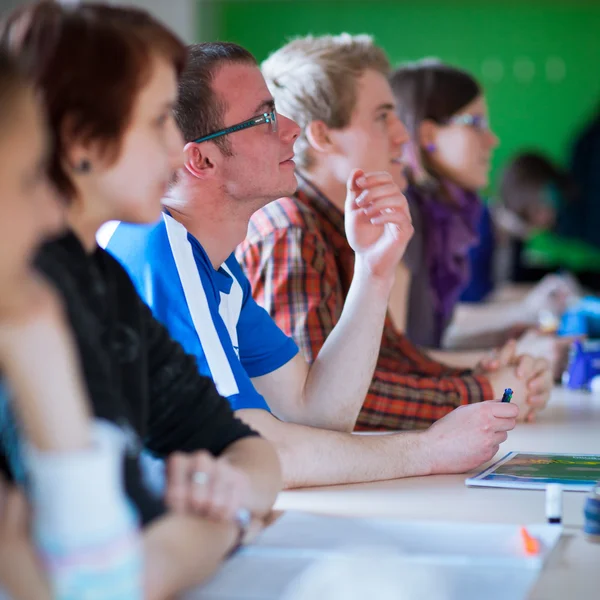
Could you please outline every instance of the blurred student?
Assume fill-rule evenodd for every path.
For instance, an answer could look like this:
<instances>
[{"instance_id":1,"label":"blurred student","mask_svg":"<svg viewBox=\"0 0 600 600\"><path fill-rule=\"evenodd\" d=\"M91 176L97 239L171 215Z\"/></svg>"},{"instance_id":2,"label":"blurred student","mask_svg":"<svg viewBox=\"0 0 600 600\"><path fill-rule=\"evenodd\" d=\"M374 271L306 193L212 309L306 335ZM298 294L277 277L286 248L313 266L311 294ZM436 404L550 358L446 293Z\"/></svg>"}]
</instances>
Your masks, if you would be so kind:
<instances>
[{"instance_id":1,"label":"blurred student","mask_svg":"<svg viewBox=\"0 0 600 600\"><path fill-rule=\"evenodd\" d=\"M282 464L283 477L286 487L341 484L438 473L461 472L490 458L515 424L516 406L506 412L497 401L459 408L425 431L383 436L355 436L351 434L374 370L395 266L412 232L404 198L389 177L356 170L345 173L341 191L349 236L357 254L352 292L336 327L314 361L308 363L295 344L253 300L250 285L233 256L236 245L244 240L252 214L260 207L296 188L292 148L300 130L295 122L275 111L274 101L253 55L236 44L217 42L190 46L188 65L181 78L175 114L185 139L185 162L162 201L166 211L152 226L118 225L106 247L122 261L155 314L196 358L200 370L213 378L238 415L277 447ZM399 210L374 223L363 217L364 209L380 201ZM299 253L289 260L302 262Z\"/></svg>"},{"instance_id":2,"label":"blurred student","mask_svg":"<svg viewBox=\"0 0 600 600\"><path fill-rule=\"evenodd\" d=\"M494 217L500 231L510 239L511 261L509 275L511 282L530 282L539 280L546 274L560 268L573 271L580 276L587 270L593 270L594 264L600 269L600 251L594 248L586 247L586 243L561 235L559 223L576 207L578 189L570 174L543 155L536 152L525 152L514 157L503 170L500 182L500 204L494 207ZM537 256L537 268L528 257L533 251Z\"/></svg>"},{"instance_id":3,"label":"blurred student","mask_svg":"<svg viewBox=\"0 0 600 600\"><path fill-rule=\"evenodd\" d=\"M539 311L550 304L553 297L563 286L560 280L543 288L543 293L534 295L526 301L509 304L493 304L459 305L459 299L470 279L469 251L478 243L478 228L482 212L482 204L479 194L488 184L490 160L499 140L490 128L485 94L479 83L467 72L436 61L426 60L401 67L393 73L390 80L397 106L397 114L407 127L415 149L415 164L408 170L409 182L407 194L416 230L399 269L396 281L397 296L395 304L390 307L395 324L415 343L434 350L442 348L444 340L477 348L492 347L506 340L506 331L517 324L536 325ZM474 364L479 353L439 353L430 353L454 364Z\"/></svg>"},{"instance_id":4,"label":"blurred student","mask_svg":"<svg viewBox=\"0 0 600 600\"><path fill-rule=\"evenodd\" d=\"M600 106L597 107L596 113L575 139L570 162L570 173L575 183L576 189L576 197L568 214L561 215L558 232L563 235L574 238L595 246L600 247L600 115Z\"/></svg>"},{"instance_id":5,"label":"blurred student","mask_svg":"<svg viewBox=\"0 0 600 600\"><path fill-rule=\"evenodd\" d=\"M136 520L123 491L120 477L123 442L118 429L91 419L75 349L59 299L48 284L31 266L33 254L45 237L57 234L64 224L64 210L50 186L46 175L49 138L38 95L21 66L0 48L0 205L3 217L0 223L0 394L6 411L8 395L24 429L23 450L26 457L31 514L22 492L0 480L0 586L15 599L69 598L82 586L93 587L99 599L108 582L122 591L121 598L141 597L141 559ZM2 431L3 443L11 432ZM75 558L77 568L66 565Z\"/></svg>"},{"instance_id":6,"label":"blurred student","mask_svg":"<svg viewBox=\"0 0 600 600\"><path fill-rule=\"evenodd\" d=\"M492 204L492 217L497 230L496 252L504 252L503 271L498 278L519 283L537 282L546 275L561 269L572 272L583 285L593 284L600 271L600 250L582 241L561 234L561 223L569 219L570 212L577 211L578 189L570 174L542 154L535 152L526 152L517 155L511 159L502 171L499 188L499 202Z\"/></svg>"},{"instance_id":7,"label":"blurred student","mask_svg":"<svg viewBox=\"0 0 600 600\"><path fill-rule=\"evenodd\" d=\"M346 234L344 211L348 179L357 167L365 171L369 185L378 184L375 196L382 206L362 206L365 218L377 224L396 209L393 203L403 182L392 183L390 173L400 161L408 138L405 128L395 114L395 102L388 82L389 62L383 50L375 45L369 36L339 35L296 39L273 54L261 67L279 110L300 124L301 132L295 144L298 191L258 210L251 219L247 238L236 252L259 304L263 305L282 329L296 341L309 363L315 361L338 329L350 301L358 255L353 249L353 240ZM500 365L481 364L479 370L455 369L429 359L395 329L387 315L374 375L362 404L356 425L358 429L422 429L459 406L500 397L508 382L518 387L523 419L532 407L545 405L549 391L545 364L526 359L529 367L516 368L517 359L509 349Z\"/></svg>"},{"instance_id":8,"label":"blurred student","mask_svg":"<svg viewBox=\"0 0 600 600\"><path fill-rule=\"evenodd\" d=\"M126 274L116 261L96 246L95 234L104 222L114 219L150 222L160 214L160 197L181 159L181 136L171 117L177 91L177 78L184 66L186 53L180 41L143 11L99 5L64 6L46 1L16 10L3 25L0 40L15 55L26 61L28 72L41 91L50 124L49 177L65 203L69 231L41 249L35 265L59 290L72 329L94 415L117 424L126 437L125 484L144 524L145 587L149 598L165 598L204 579L246 535L248 515L259 520L270 510L280 485L279 465L273 448L235 417L210 380L199 375L194 362L152 317ZM165 498L156 498L146 489L139 470L139 454L143 447L168 461ZM24 458L5 418L1 437L14 476L23 479Z\"/></svg>"}]
</instances>

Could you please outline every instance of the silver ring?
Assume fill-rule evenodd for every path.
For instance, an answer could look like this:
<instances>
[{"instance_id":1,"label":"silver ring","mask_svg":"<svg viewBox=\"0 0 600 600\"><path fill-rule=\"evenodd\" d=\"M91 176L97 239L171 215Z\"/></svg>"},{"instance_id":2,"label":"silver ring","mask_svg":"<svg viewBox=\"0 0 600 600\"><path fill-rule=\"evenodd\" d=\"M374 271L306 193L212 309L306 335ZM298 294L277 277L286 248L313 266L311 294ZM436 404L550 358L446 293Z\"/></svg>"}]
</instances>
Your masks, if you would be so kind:
<instances>
[{"instance_id":1,"label":"silver ring","mask_svg":"<svg viewBox=\"0 0 600 600\"><path fill-rule=\"evenodd\" d=\"M209 479L209 477L207 473L202 471L197 471L193 473L192 478L192 482L197 485L202 486L207 484Z\"/></svg>"},{"instance_id":2,"label":"silver ring","mask_svg":"<svg viewBox=\"0 0 600 600\"><path fill-rule=\"evenodd\" d=\"M239 527L243 529L247 529L250 524L252 520L252 515L248 509L244 508L240 508L235 512L234 520Z\"/></svg>"}]
</instances>

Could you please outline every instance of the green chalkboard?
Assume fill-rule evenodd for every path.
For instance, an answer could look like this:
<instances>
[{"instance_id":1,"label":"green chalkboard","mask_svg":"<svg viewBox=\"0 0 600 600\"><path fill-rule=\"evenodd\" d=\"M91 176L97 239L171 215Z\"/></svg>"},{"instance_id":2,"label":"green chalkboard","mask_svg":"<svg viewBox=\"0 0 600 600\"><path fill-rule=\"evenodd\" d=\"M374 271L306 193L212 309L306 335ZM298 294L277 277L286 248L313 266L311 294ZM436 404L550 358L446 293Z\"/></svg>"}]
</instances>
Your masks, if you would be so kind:
<instances>
[{"instance_id":1,"label":"green chalkboard","mask_svg":"<svg viewBox=\"0 0 600 600\"><path fill-rule=\"evenodd\" d=\"M560 0L551 2L484 0L477 2L466 0L342 0L209 0L214 39L234 41L247 47L261 60L291 37L308 34L338 33L343 31L372 34L387 51L394 63L433 56L471 70L485 84L493 128L502 140L493 161L494 171L514 152L523 148L539 148L560 162L566 159L573 136L600 102L600 1Z\"/></svg>"}]
</instances>

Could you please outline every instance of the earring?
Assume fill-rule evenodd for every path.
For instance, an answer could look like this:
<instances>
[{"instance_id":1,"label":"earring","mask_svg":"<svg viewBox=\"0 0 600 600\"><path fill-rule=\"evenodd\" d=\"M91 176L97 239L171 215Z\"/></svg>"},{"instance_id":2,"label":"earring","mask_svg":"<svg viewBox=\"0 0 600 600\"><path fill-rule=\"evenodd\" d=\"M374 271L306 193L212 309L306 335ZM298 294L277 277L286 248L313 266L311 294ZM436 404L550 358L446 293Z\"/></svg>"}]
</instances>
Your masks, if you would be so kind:
<instances>
[{"instance_id":1,"label":"earring","mask_svg":"<svg viewBox=\"0 0 600 600\"><path fill-rule=\"evenodd\" d=\"M91 164L89 160L87 159L82 159L80 163L75 167L75 171L79 173L84 174L89 173L91 170Z\"/></svg>"},{"instance_id":2,"label":"earring","mask_svg":"<svg viewBox=\"0 0 600 600\"><path fill-rule=\"evenodd\" d=\"M425 148L427 152L432 153L434 152L436 148L435 144L431 143L428 143Z\"/></svg>"}]
</instances>

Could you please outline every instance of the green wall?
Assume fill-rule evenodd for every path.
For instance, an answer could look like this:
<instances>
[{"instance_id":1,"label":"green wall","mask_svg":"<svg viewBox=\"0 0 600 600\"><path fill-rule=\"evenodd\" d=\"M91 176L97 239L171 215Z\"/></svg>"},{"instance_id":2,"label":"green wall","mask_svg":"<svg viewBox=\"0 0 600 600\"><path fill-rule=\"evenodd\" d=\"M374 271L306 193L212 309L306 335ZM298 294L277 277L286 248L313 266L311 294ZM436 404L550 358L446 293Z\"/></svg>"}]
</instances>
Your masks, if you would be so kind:
<instances>
[{"instance_id":1,"label":"green wall","mask_svg":"<svg viewBox=\"0 0 600 600\"><path fill-rule=\"evenodd\" d=\"M408 0L401 1L383 0L213 0L210 5L215 39L235 41L248 48L261 60L291 37L308 34L338 33L343 31L372 34L387 51L393 63L433 56L468 69L480 79L486 88L492 124L501 141L494 160L494 172L517 149L538 147L560 161L566 160L572 136L600 102L600 2L577 0L552 2L489 0L474 1Z\"/></svg>"}]
</instances>

